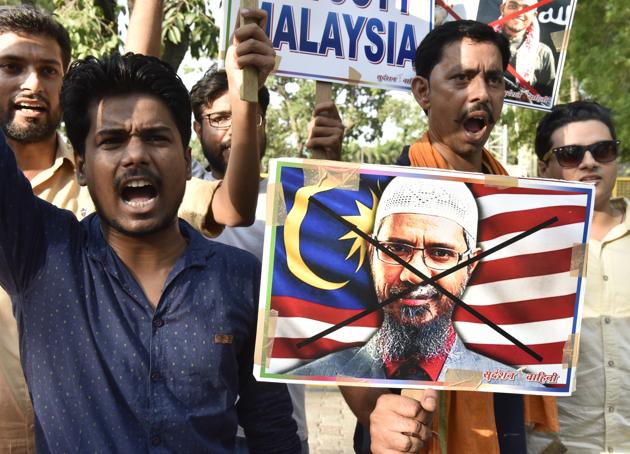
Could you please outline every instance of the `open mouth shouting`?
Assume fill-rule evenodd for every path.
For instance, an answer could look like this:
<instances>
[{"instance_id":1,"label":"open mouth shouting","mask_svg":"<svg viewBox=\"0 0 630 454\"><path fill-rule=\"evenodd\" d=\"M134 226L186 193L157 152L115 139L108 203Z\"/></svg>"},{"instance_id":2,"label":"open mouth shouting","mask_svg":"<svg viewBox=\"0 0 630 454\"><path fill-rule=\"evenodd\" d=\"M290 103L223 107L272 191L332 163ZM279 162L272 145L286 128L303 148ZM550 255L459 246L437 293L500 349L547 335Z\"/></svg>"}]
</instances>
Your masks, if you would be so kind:
<instances>
[{"instance_id":1,"label":"open mouth shouting","mask_svg":"<svg viewBox=\"0 0 630 454\"><path fill-rule=\"evenodd\" d=\"M157 187L150 179L144 178L134 178L125 182L122 186L120 193L124 203L134 208L148 208L157 199L158 193Z\"/></svg>"},{"instance_id":2,"label":"open mouth shouting","mask_svg":"<svg viewBox=\"0 0 630 454\"><path fill-rule=\"evenodd\" d=\"M494 118L488 106L484 105L476 105L462 114L458 120L466 133L467 136L474 141L483 141L489 129L494 123Z\"/></svg>"}]
</instances>

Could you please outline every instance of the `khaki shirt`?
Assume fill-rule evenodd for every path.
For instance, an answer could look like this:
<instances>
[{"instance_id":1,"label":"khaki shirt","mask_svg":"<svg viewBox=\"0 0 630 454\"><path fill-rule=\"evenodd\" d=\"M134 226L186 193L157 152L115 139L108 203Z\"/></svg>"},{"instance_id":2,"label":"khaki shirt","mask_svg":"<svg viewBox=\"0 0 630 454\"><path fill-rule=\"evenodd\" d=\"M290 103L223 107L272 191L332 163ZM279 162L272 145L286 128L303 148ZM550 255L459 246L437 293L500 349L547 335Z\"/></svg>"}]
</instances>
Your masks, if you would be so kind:
<instances>
[{"instance_id":1,"label":"khaki shirt","mask_svg":"<svg viewBox=\"0 0 630 454\"><path fill-rule=\"evenodd\" d=\"M10 299L6 292L0 287L0 454L35 454L34 433L34 416L19 357L19 337ZM87 188L79 185L76 179L73 154L69 146L58 136L55 160L52 166L38 174L31 182L34 194L58 207L70 210L81 220L95 210ZM192 178L187 184L185 195L178 214L207 236L216 236L223 228L217 225L210 230L202 228L215 192L220 182L210 182Z\"/></svg>"},{"instance_id":2,"label":"khaki shirt","mask_svg":"<svg viewBox=\"0 0 630 454\"><path fill-rule=\"evenodd\" d=\"M576 392L570 397L557 399L560 426L559 439L571 453L584 454L605 452L618 453L630 453L630 268L628 261L630 254L630 208L628 199L615 199L612 204L625 212L624 221L610 230L601 241L589 239L589 248L587 278L582 320L576 381ZM543 434L530 434L527 450L531 453L540 452L551 440Z\"/></svg>"}]
</instances>

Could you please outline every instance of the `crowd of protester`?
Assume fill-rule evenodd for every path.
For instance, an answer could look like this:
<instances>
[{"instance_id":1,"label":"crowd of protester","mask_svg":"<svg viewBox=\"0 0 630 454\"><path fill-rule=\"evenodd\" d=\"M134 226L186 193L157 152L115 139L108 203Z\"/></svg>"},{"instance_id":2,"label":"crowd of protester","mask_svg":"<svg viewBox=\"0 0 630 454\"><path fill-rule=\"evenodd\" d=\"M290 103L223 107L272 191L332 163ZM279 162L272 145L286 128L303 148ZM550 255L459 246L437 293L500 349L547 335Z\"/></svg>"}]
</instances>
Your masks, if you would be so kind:
<instances>
[{"instance_id":1,"label":"crowd of protester","mask_svg":"<svg viewBox=\"0 0 630 454\"><path fill-rule=\"evenodd\" d=\"M259 171L266 144L266 113L270 95L263 83L276 64L275 52L263 29L267 13L257 9L241 10L247 24L236 28L223 70L210 68L189 93L173 69L158 58L162 4L156 0L136 0L125 49L130 53L71 61L71 44L67 31L46 13L26 6L0 7L0 295L0 453L69 452L197 452L308 453L304 386L257 382L252 373L267 186ZM540 177L593 182L596 193L588 250L588 283L585 298L576 394L566 398L520 395L426 390L418 400L384 388L344 387L340 390L357 419L354 444L356 453L439 452L457 453L630 452L630 376L624 371L630 309L624 258L630 251L628 200L612 198L619 146L610 110L591 100L555 106L539 124L535 141ZM511 42L499 31L476 21L456 21L437 26L418 46L411 93L429 120L426 133L401 151L397 164L507 175L506 171L484 146L502 111L505 90L504 73L511 60ZM330 159L340 159L345 127L334 103L315 105L307 145ZM249 66L259 73L258 104L240 100L241 71ZM195 162L188 147L194 129L207 162ZM63 119L69 145L58 131Z\"/></svg>"}]
</instances>

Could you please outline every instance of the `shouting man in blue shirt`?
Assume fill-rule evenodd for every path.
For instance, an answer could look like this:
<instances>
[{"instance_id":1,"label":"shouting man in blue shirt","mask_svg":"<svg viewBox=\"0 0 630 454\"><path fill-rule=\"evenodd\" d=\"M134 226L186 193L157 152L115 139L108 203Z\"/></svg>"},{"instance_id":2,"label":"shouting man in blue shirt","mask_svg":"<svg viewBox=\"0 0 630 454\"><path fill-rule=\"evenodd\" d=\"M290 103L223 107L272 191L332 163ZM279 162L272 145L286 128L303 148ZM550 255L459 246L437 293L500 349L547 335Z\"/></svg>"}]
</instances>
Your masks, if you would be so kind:
<instances>
[{"instance_id":1,"label":"shouting man in blue shirt","mask_svg":"<svg viewBox=\"0 0 630 454\"><path fill-rule=\"evenodd\" d=\"M36 442L38 452L232 452L238 418L245 429L251 452L295 452L300 448L285 387L256 382L251 374L259 267L253 255L206 240L176 215L190 173L190 104L186 89L172 69L155 58L130 54L99 60L91 58L75 63L68 73L61 93L68 136L75 150L79 183L87 185L98 211L80 223L72 213L58 209L34 196L29 184L17 167L13 154L0 134L0 283L11 296L20 332L22 362L36 413ZM235 41L247 45L229 49L227 63L233 107L233 127L240 131L232 147L256 147L256 105L239 100L240 67L257 67L262 83L274 64L274 53L260 26L249 24L235 31ZM262 11L246 11L243 15L261 20Z\"/></svg>"}]
</instances>

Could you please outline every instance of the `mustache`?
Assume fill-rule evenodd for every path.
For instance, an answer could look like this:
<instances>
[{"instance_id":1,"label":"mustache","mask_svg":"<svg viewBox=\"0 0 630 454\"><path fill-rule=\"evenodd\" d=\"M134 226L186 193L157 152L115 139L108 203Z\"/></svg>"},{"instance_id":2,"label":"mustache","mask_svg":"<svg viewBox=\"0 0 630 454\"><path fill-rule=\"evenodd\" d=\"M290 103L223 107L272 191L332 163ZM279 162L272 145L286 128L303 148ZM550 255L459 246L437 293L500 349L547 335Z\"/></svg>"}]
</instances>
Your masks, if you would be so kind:
<instances>
[{"instance_id":1,"label":"mustache","mask_svg":"<svg viewBox=\"0 0 630 454\"><path fill-rule=\"evenodd\" d=\"M140 177L146 179L152 183L156 188L156 189L160 187L162 183L162 179L161 176L150 170L145 168L132 168L119 175L116 176L113 181L114 188L117 190L121 186L122 182L132 178Z\"/></svg>"},{"instance_id":2,"label":"mustache","mask_svg":"<svg viewBox=\"0 0 630 454\"><path fill-rule=\"evenodd\" d=\"M423 285L414 287L410 286L399 285L391 288L389 294L394 295L409 291L409 289L414 289L410 291L410 293L406 294L405 299L431 299L439 297L440 293L431 285Z\"/></svg>"},{"instance_id":3,"label":"mustache","mask_svg":"<svg viewBox=\"0 0 630 454\"><path fill-rule=\"evenodd\" d=\"M488 103L482 102L478 102L468 107L465 111L461 112L457 120L458 123L463 123L470 114L474 112L483 111L487 114L488 118L488 124L495 124L496 120L493 114L492 109Z\"/></svg>"},{"instance_id":4,"label":"mustache","mask_svg":"<svg viewBox=\"0 0 630 454\"><path fill-rule=\"evenodd\" d=\"M222 152L226 150L231 148L231 140L226 142L222 142L219 144L219 148L220 152Z\"/></svg>"}]
</instances>

